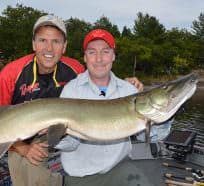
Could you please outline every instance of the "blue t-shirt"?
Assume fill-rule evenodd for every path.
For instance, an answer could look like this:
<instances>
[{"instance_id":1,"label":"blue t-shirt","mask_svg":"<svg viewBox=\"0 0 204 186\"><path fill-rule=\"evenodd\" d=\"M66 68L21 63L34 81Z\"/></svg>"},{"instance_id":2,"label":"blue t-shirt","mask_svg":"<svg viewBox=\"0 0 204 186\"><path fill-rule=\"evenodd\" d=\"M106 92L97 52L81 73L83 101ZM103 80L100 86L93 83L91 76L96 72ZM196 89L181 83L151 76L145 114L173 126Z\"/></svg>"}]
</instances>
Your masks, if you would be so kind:
<instances>
[{"instance_id":1,"label":"blue t-shirt","mask_svg":"<svg viewBox=\"0 0 204 186\"><path fill-rule=\"evenodd\" d=\"M105 96L106 95L107 87L108 86L100 86L98 87L101 93L101 95Z\"/></svg>"}]
</instances>

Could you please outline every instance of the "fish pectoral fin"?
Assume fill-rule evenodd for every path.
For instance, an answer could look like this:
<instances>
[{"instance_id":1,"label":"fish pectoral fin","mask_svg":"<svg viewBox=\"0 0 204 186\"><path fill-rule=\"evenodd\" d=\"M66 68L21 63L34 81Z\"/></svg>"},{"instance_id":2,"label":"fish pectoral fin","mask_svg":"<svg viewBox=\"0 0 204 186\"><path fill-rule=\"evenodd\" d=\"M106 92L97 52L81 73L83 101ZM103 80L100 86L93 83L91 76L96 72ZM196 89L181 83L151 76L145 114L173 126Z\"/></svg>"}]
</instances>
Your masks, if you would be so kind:
<instances>
[{"instance_id":1,"label":"fish pectoral fin","mask_svg":"<svg viewBox=\"0 0 204 186\"><path fill-rule=\"evenodd\" d=\"M54 147L60 142L62 138L65 134L66 132L66 128L64 124L57 124L55 125L51 125L48 129L47 135L47 139L49 147Z\"/></svg>"},{"instance_id":2,"label":"fish pectoral fin","mask_svg":"<svg viewBox=\"0 0 204 186\"><path fill-rule=\"evenodd\" d=\"M4 157L3 156L8 150L12 145L14 142L9 142L5 143L0 143L0 158Z\"/></svg>"}]
</instances>

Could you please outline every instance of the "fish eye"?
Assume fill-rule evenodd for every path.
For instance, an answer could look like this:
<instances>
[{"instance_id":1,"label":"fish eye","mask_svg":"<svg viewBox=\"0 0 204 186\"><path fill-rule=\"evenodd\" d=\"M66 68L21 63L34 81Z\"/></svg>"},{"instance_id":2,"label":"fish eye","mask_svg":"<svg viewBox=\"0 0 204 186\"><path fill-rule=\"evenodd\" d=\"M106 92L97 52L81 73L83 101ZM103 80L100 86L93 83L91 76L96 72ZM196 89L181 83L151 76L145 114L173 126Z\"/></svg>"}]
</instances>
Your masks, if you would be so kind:
<instances>
[{"instance_id":1,"label":"fish eye","mask_svg":"<svg viewBox=\"0 0 204 186\"><path fill-rule=\"evenodd\" d=\"M176 96L176 94L173 94L169 97L171 98L175 98Z\"/></svg>"}]
</instances>

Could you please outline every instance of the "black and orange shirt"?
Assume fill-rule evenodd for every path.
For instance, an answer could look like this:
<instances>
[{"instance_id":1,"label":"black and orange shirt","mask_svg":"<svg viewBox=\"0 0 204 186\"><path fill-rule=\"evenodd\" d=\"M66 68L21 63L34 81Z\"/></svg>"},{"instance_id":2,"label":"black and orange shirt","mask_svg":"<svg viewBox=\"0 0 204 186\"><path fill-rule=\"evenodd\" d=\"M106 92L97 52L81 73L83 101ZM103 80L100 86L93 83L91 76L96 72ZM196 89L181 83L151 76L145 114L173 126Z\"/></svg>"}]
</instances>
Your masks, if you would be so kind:
<instances>
[{"instance_id":1,"label":"black and orange shirt","mask_svg":"<svg viewBox=\"0 0 204 186\"><path fill-rule=\"evenodd\" d=\"M77 60L67 57L62 57L59 62L58 62L54 72L49 74L38 74L37 65L34 59L35 58L34 54L30 54L14 61L5 66L0 73L0 105L6 105L22 103L28 101L35 99L42 98L55 97L59 97L60 94L65 84L76 77L80 73L84 71L84 67Z\"/></svg>"}]
</instances>

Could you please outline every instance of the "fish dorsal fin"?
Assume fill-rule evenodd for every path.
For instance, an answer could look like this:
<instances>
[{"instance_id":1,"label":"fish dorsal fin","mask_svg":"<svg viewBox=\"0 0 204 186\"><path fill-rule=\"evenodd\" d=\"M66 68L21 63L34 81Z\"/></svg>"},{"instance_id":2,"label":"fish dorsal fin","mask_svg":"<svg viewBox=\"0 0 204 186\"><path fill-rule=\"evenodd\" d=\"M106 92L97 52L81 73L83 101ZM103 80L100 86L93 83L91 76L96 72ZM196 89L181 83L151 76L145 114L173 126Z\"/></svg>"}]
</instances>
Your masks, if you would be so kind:
<instances>
[{"instance_id":1,"label":"fish dorsal fin","mask_svg":"<svg viewBox=\"0 0 204 186\"><path fill-rule=\"evenodd\" d=\"M57 125L52 125L48 128L47 137L48 144L50 147L54 147L55 146L60 142L62 137L64 136L66 132L66 128L64 124L55 124Z\"/></svg>"},{"instance_id":2,"label":"fish dorsal fin","mask_svg":"<svg viewBox=\"0 0 204 186\"><path fill-rule=\"evenodd\" d=\"M5 143L0 143L0 158L4 157L3 156L8 150L12 145L14 142L9 142Z\"/></svg>"}]
</instances>

